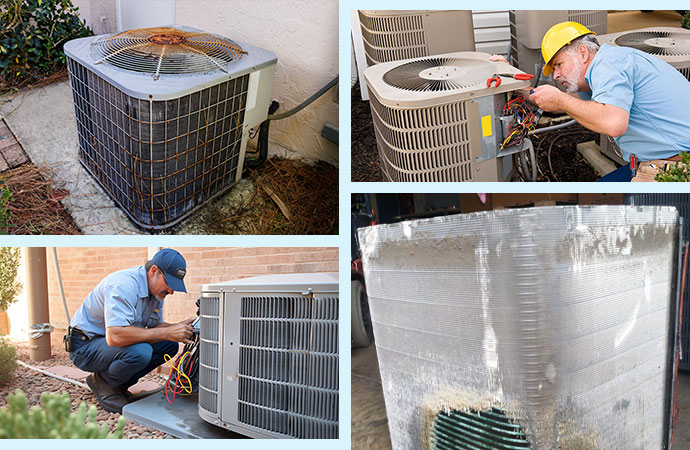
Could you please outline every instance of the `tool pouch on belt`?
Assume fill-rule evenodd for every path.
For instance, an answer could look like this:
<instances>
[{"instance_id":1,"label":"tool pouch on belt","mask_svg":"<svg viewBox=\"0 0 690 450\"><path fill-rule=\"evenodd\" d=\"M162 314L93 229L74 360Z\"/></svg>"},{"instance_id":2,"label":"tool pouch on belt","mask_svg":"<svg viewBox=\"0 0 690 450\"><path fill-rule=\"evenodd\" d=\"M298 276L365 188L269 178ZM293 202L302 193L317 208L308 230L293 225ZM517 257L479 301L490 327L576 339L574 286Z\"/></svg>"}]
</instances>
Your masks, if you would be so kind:
<instances>
[{"instance_id":1,"label":"tool pouch on belt","mask_svg":"<svg viewBox=\"0 0 690 450\"><path fill-rule=\"evenodd\" d=\"M63 338L63 343L66 351L69 352L73 352L74 350L71 338L72 336L72 328L70 327L69 326L66 334Z\"/></svg>"}]
</instances>

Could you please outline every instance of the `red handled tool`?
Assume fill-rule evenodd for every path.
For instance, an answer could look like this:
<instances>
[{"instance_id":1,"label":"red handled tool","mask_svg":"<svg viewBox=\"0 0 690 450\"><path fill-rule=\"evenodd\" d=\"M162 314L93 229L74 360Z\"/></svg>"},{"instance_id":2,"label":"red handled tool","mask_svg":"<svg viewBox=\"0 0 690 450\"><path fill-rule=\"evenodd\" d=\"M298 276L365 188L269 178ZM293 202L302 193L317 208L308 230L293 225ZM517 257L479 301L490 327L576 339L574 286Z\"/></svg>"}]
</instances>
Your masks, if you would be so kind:
<instances>
[{"instance_id":1,"label":"red handled tool","mask_svg":"<svg viewBox=\"0 0 690 450\"><path fill-rule=\"evenodd\" d=\"M513 78L517 80L529 80L535 77L534 75L523 73L511 74L506 73L502 74L495 74L487 80L487 87L491 87L494 82L496 87L500 86L501 82L501 77L506 77Z\"/></svg>"},{"instance_id":2,"label":"red handled tool","mask_svg":"<svg viewBox=\"0 0 690 450\"><path fill-rule=\"evenodd\" d=\"M529 80L535 77L534 76L534 75L524 73L520 73L512 74L505 73L503 74L494 74L494 77L506 77L513 78L517 80Z\"/></svg>"}]
</instances>

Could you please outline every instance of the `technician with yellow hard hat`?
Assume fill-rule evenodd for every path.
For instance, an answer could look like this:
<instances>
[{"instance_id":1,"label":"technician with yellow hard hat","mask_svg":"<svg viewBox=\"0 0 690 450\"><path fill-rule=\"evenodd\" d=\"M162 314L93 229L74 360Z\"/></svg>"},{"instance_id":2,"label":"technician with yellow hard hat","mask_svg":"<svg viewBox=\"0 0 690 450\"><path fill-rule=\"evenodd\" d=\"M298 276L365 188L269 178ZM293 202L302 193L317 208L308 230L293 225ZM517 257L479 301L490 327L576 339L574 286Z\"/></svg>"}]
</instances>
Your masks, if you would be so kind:
<instances>
[{"instance_id":1,"label":"technician with yellow hard hat","mask_svg":"<svg viewBox=\"0 0 690 450\"><path fill-rule=\"evenodd\" d=\"M595 34L579 23L573 22L562 22L551 27L544 36L541 49L544 61L543 73L546 77L552 74L554 81L565 89L565 93L550 85L537 86L528 97L545 111L563 111L587 128L613 137L620 148L626 161L630 161L632 155L642 161L673 158L681 151L690 152L690 82L672 66L658 58L637 49L598 44ZM628 164L605 176L599 181L629 181L633 176Z\"/></svg>"}]
</instances>

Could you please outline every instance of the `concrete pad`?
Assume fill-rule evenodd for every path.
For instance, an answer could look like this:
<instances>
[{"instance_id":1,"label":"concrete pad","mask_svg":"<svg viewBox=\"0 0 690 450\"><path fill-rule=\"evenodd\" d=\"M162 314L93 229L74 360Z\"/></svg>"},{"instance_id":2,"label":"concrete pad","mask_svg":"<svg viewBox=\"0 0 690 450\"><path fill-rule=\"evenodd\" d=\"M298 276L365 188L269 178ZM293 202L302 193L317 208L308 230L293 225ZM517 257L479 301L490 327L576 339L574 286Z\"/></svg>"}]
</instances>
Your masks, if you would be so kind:
<instances>
[{"instance_id":1,"label":"concrete pad","mask_svg":"<svg viewBox=\"0 0 690 450\"><path fill-rule=\"evenodd\" d=\"M133 385L127 390L132 394L138 394L142 392L152 391L160 387L161 385L157 383L150 381L141 381Z\"/></svg>"},{"instance_id":2,"label":"concrete pad","mask_svg":"<svg viewBox=\"0 0 690 450\"><path fill-rule=\"evenodd\" d=\"M66 81L19 93L0 100L0 111L7 124L35 165L52 169L55 173L54 187L66 189L70 193L61 201L83 234L136 234L140 232L115 205L78 162L78 145L75 119L70 84Z\"/></svg>"},{"instance_id":3,"label":"concrete pad","mask_svg":"<svg viewBox=\"0 0 690 450\"><path fill-rule=\"evenodd\" d=\"M44 369L48 372L50 372L60 376L76 380L82 380L86 378L90 373L81 370L75 367L65 366L54 366Z\"/></svg>"},{"instance_id":4,"label":"concrete pad","mask_svg":"<svg viewBox=\"0 0 690 450\"><path fill-rule=\"evenodd\" d=\"M577 151L589 162L598 174L602 177L615 170L616 170L616 165L599 151L599 146L593 141L588 141L583 143L578 143L576 146Z\"/></svg>"},{"instance_id":5,"label":"concrete pad","mask_svg":"<svg viewBox=\"0 0 690 450\"><path fill-rule=\"evenodd\" d=\"M374 344L366 348L352 350L351 359L352 374L351 379L351 412L352 416L351 429L351 448L356 449L381 450L391 450L391 444L383 394L377 359L376 348Z\"/></svg>"}]
</instances>

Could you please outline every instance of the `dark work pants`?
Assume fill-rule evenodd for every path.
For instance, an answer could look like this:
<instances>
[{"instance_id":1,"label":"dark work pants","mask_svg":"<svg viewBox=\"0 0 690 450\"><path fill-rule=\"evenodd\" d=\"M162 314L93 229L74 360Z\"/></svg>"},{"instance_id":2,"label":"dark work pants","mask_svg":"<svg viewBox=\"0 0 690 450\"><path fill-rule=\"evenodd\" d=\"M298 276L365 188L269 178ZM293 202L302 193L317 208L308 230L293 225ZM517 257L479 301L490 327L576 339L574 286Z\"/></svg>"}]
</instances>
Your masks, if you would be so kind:
<instances>
[{"instance_id":1,"label":"dark work pants","mask_svg":"<svg viewBox=\"0 0 690 450\"><path fill-rule=\"evenodd\" d=\"M99 372L105 381L112 387L122 387L126 389L133 385L142 377L160 365L164 363L164 355L168 354L171 358L178 352L179 344L172 341L164 341L152 344L146 343L140 343L122 347L111 347L106 342L105 337L97 337L85 342L74 336L72 340L75 350L69 354L70 358L77 367L88 372Z\"/></svg>"},{"instance_id":2,"label":"dark work pants","mask_svg":"<svg viewBox=\"0 0 690 450\"><path fill-rule=\"evenodd\" d=\"M630 182L633 178L629 163L623 166L622 166L599 179L598 182Z\"/></svg>"}]
</instances>

